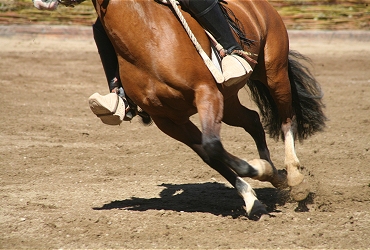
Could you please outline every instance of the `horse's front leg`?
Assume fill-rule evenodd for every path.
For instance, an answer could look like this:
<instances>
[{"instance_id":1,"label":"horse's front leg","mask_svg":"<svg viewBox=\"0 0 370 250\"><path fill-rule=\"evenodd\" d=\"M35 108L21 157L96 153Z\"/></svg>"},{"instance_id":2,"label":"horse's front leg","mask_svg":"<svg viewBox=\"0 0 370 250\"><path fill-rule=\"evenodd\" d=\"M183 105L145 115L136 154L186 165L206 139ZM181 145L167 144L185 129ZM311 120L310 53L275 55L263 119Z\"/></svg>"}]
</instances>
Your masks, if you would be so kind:
<instances>
[{"instance_id":1,"label":"horse's front leg","mask_svg":"<svg viewBox=\"0 0 370 250\"><path fill-rule=\"evenodd\" d=\"M284 135L285 141L285 159L284 163L287 171L287 179L289 187L291 187L291 195L294 200L299 201L304 200L308 195L310 191L308 183L304 176L300 171L301 165L295 151L294 138L294 132L295 127L294 120L288 118L286 122L282 124L282 130Z\"/></svg>"},{"instance_id":2,"label":"horse's front leg","mask_svg":"<svg viewBox=\"0 0 370 250\"><path fill-rule=\"evenodd\" d=\"M196 103L202 127L202 147L208 158L208 164L213 168L221 173L219 169L227 169L233 173L239 174L238 170L242 170L244 175L242 176L255 177L259 175L258 169L255 168L246 162L232 155L225 150L220 140L220 135L221 123L223 116L223 107L224 103L222 94L217 90L211 88L215 85L206 85L200 87L196 93ZM246 206L246 210L250 218L259 218L263 214L267 213L266 209L258 200L253 190L250 185L237 175L236 174L231 183L237 190L240 196L244 199Z\"/></svg>"},{"instance_id":3,"label":"horse's front leg","mask_svg":"<svg viewBox=\"0 0 370 250\"><path fill-rule=\"evenodd\" d=\"M259 202L254 191L250 185L240 177L218 158L211 155L204 147L202 141L202 132L189 120L182 124L178 124L167 118L152 116L152 118L160 130L175 139L187 145L195 151L202 159L206 163L223 176L229 183L235 187L238 193L243 199L245 203L248 218L255 220L260 218L262 214L267 214L265 206ZM211 147L208 143L208 148L217 148L222 147L221 152L223 149L221 143L214 140L215 145Z\"/></svg>"},{"instance_id":4,"label":"horse's front leg","mask_svg":"<svg viewBox=\"0 0 370 250\"><path fill-rule=\"evenodd\" d=\"M222 101L222 96L216 96L213 90L212 96L206 93L212 93L211 89L197 95L197 106L202 126L203 133L190 121L184 118L176 120L184 120L181 124L175 123L171 119L162 117L152 116L153 120L156 124L163 132L177 140L182 142L194 150L202 159L202 160L219 173L232 185L236 188L238 193L244 200L248 217L252 219L256 219L260 218L262 214L267 214L266 208L257 198L251 186L236 174L229 166L244 168L249 170L248 175L253 176L256 174L255 169L246 162L230 155L226 152L221 143L219 134L222 114L220 116L219 112L222 112L222 103L220 105L219 101Z\"/></svg>"}]
</instances>

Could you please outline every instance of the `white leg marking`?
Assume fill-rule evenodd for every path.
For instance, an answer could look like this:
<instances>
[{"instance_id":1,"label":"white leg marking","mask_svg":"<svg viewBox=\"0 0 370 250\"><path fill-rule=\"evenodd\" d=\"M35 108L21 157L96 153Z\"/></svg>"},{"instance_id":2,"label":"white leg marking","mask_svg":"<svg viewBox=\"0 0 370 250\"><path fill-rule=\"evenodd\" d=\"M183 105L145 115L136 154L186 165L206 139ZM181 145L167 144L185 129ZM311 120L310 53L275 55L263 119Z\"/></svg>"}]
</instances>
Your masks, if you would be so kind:
<instances>
[{"instance_id":1,"label":"white leg marking","mask_svg":"<svg viewBox=\"0 0 370 250\"><path fill-rule=\"evenodd\" d=\"M254 159L247 162L255 169L258 171L258 175L252 178L254 179L262 181L270 181L273 177L276 171L271 165L270 163L265 160L261 159Z\"/></svg>"},{"instance_id":2,"label":"white leg marking","mask_svg":"<svg viewBox=\"0 0 370 250\"><path fill-rule=\"evenodd\" d=\"M243 199L245 203L246 209L248 216L253 216L253 213L259 212L264 209L263 213L268 213L262 203L259 202L256 196L255 192L249 184L241 178L237 176L236 184L235 186L239 194Z\"/></svg>"},{"instance_id":3,"label":"white leg marking","mask_svg":"<svg viewBox=\"0 0 370 250\"><path fill-rule=\"evenodd\" d=\"M286 131L285 136L285 164L288 175L287 177L288 179L288 185L292 187L297 185L301 183L304 179L304 175L300 173L299 168L300 164L299 160L296 155L294 144L294 138L292 129L291 127Z\"/></svg>"},{"instance_id":4,"label":"white leg marking","mask_svg":"<svg viewBox=\"0 0 370 250\"><path fill-rule=\"evenodd\" d=\"M252 178L261 181L267 181L271 183L274 187L279 188L286 188L287 186L287 178L285 173L279 173L277 169L271 165L268 161L261 159L254 159L250 161L247 162L258 171L258 175Z\"/></svg>"}]
</instances>

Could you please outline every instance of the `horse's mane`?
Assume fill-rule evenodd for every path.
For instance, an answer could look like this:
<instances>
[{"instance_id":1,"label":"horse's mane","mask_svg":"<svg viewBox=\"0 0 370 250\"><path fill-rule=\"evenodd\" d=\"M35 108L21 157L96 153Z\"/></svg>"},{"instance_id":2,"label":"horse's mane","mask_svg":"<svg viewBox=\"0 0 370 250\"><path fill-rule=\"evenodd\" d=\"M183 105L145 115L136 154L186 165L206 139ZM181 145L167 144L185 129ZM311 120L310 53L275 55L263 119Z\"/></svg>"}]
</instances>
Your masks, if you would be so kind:
<instances>
[{"instance_id":1,"label":"horse's mane","mask_svg":"<svg viewBox=\"0 0 370 250\"><path fill-rule=\"evenodd\" d=\"M219 0L220 5L219 3L221 9L229 24L233 32L235 33L239 40L239 42L242 46L244 45L248 47L249 47L254 44L255 41L253 40L248 39L245 34L244 28L242 24L235 15L231 9L226 6L227 2L224 0Z\"/></svg>"}]
</instances>

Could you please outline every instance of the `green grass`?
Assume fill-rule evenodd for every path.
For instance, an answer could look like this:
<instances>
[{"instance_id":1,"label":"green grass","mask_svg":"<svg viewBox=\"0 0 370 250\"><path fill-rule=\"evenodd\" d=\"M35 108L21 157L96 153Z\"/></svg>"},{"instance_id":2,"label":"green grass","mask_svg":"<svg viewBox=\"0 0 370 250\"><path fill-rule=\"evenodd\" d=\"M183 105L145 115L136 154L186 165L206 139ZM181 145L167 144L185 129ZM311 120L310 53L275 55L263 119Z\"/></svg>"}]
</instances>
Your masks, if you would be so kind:
<instances>
[{"instance_id":1,"label":"green grass","mask_svg":"<svg viewBox=\"0 0 370 250\"><path fill-rule=\"evenodd\" d=\"M370 8L369 4L355 2L357 3L350 3L349 1L345 3L335 4L328 4L311 4L299 5L295 4L276 7L279 13L283 18L288 28L293 29L325 29L329 30L350 29L370 30Z\"/></svg>"}]
</instances>

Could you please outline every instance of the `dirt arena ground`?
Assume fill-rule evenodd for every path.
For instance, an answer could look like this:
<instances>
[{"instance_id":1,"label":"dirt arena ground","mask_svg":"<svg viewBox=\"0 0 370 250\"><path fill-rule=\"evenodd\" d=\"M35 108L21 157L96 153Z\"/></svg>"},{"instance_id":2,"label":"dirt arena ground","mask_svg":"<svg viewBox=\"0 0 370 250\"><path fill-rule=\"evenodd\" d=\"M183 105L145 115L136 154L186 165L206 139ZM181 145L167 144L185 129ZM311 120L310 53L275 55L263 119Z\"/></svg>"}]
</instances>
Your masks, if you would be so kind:
<instances>
[{"instance_id":1,"label":"dirt arena ground","mask_svg":"<svg viewBox=\"0 0 370 250\"><path fill-rule=\"evenodd\" d=\"M328 36L291 36L291 47L310 57L313 62L312 70L322 85L328 119L326 131L316 135L297 146L298 157L308 170L307 174L312 188L312 202L308 204L309 212L295 212L296 204L282 199L271 185L250 180L262 202L268 206L272 216L263 218L257 222L248 220L244 213L242 200L223 178L203 163L190 149L161 133L154 125L145 128L136 118L117 127L104 126L91 112L86 99L94 92L106 93L107 89L103 72L95 45L91 36L50 35L46 33L37 36L24 27L25 33L10 34L3 32L0 37L0 184L0 195L2 203L0 211L0 247L17 249L74 248L272 248L309 248L364 249L370 246L370 38L356 39L352 35L340 39ZM257 152L251 138L240 129L222 126L222 138L225 146L231 153L246 159L257 158ZM273 160L278 168L283 168L283 143L268 139ZM246 105L254 107L244 89L240 95Z\"/></svg>"}]
</instances>

